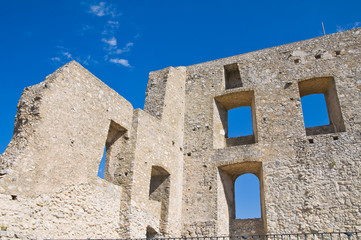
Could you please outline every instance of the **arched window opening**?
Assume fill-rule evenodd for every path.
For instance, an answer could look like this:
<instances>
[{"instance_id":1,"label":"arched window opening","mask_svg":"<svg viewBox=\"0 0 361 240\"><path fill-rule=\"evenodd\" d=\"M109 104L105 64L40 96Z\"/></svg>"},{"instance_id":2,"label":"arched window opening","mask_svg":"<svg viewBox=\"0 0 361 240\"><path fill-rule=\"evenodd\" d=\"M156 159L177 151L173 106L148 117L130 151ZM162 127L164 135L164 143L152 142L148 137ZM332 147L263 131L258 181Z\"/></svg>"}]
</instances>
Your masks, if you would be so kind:
<instances>
[{"instance_id":1,"label":"arched window opening","mask_svg":"<svg viewBox=\"0 0 361 240\"><path fill-rule=\"evenodd\" d=\"M218 204L219 208L218 213L220 226L225 233L234 236L254 234L265 234L267 228L266 223L265 201L264 197L262 161L244 161L239 163L229 164L219 167L219 187Z\"/></svg>"},{"instance_id":2,"label":"arched window opening","mask_svg":"<svg viewBox=\"0 0 361 240\"><path fill-rule=\"evenodd\" d=\"M157 233L152 227L148 226L146 230L146 239L151 239L156 237L157 235Z\"/></svg>"},{"instance_id":3,"label":"arched window opening","mask_svg":"<svg viewBox=\"0 0 361 240\"><path fill-rule=\"evenodd\" d=\"M164 201L164 196L167 196L169 193L169 182L170 184L169 178L169 174L166 170L161 167L157 166L152 166L149 193L149 198L153 200L162 202L163 199Z\"/></svg>"},{"instance_id":4,"label":"arched window opening","mask_svg":"<svg viewBox=\"0 0 361 240\"><path fill-rule=\"evenodd\" d=\"M240 176L236 179L234 184L235 208L235 218L238 219L261 218L261 206L260 187L260 183L258 178L256 175L249 173Z\"/></svg>"},{"instance_id":5,"label":"arched window opening","mask_svg":"<svg viewBox=\"0 0 361 240\"><path fill-rule=\"evenodd\" d=\"M161 210L160 229L164 230L167 224L169 203L170 183L170 175L168 171L167 171L163 168L159 166L152 166L151 172L151 176L149 190L149 199L160 202L161 204Z\"/></svg>"}]
</instances>

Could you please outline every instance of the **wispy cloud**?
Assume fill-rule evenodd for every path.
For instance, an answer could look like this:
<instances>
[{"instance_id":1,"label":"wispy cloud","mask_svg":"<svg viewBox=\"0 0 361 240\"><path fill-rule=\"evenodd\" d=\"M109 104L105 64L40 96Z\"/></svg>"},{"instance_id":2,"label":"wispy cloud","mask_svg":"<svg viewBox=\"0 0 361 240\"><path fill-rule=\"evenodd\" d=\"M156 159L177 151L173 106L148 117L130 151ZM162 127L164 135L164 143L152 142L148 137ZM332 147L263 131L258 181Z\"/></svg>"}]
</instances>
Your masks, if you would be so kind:
<instances>
[{"instance_id":1,"label":"wispy cloud","mask_svg":"<svg viewBox=\"0 0 361 240\"><path fill-rule=\"evenodd\" d=\"M117 39L114 37L112 37L108 39L106 38L102 38L102 41L107 44L112 48L117 46Z\"/></svg>"},{"instance_id":2,"label":"wispy cloud","mask_svg":"<svg viewBox=\"0 0 361 240\"><path fill-rule=\"evenodd\" d=\"M127 59L121 58L117 56L124 53L130 52L132 47L134 46L134 42L128 42L122 47L124 42L120 41L120 37L119 31L121 18L120 17L122 14L118 10L115 5L113 5L108 2L104 0L95 1L97 2L94 4L90 4L83 2L86 7L88 13L99 17L99 21L103 22L103 27L99 32L99 39L103 44L104 56L104 60L108 62L124 66L129 68L133 67L129 63ZM83 31L88 30L87 24L83 26ZM120 42L123 42L121 45ZM87 60L84 61L87 62Z\"/></svg>"},{"instance_id":3,"label":"wispy cloud","mask_svg":"<svg viewBox=\"0 0 361 240\"><path fill-rule=\"evenodd\" d=\"M86 31L92 29L93 27L87 24L82 24L82 31Z\"/></svg>"},{"instance_id":4,"label":"wispy cloud","mask_svg":"<svg viewBox=\"0 0 361 240\"><path fill-rule=\"evenodd\" d=\"M129 60L117 58L111 58L109 61L112 63L123 65L125 67L131 67L131 66L128 61Z\"/></svg>"},{"instance_id":5,"label":"wispy cloud","mask_svg":"<svg viewBox=\"0 0 361 240\"><path fill-rule=\"evenodd\" d=\"M112 21L110 20L107 22L110 27L114 28L118 28L119 26L119 21Z\"/></svg>"},{"instance_id":6,"label":"wispy cloud","mask_svg":"<svg viewBox=\"0 0 361 240\"><path fill-rule=\"evenodd\" d=\"M361 22L354 22L354 23L346 25L347 26L343 26L337 25L336 27L336 31L339 32L340 32L356 28L361 26Z\"/></svg>"},{"instance_id":7,"label":"wispy cloud","mask_svg":"<svg viewBox=\"0 0 361 240\"><path fill-rule=\"evenodd\" d=\"M58 57L52 57L51 60L55 62L59 62L62 60Z\"/></svg>"},{"instance_id":8,"label":"wispy cloud","mask_svg":"<svg viewBox=\"0 0 361 240\"><path fill-rule=\"evenodd\" d=\"M114 18L121 15L121 13L117 11L117 9L110 4L107 3L102 1L103 2L99 2L99 4L91 5L89 7L89 13L93 14L99 17L108 16L108 15Z\"/></svg>"},{"instance_id":9,"label":"wispy cloud","mask_svg":"<svg viewBox=\"0 0 361 240\"><path fill-rule=\"evenodd\" d=\"M105 56L105 59L108 59L109 55L115 55L124 54L122 53L130 52L132 46L134 46L134 44L133 42L129 42L122 48L118 48L117 45L117 39L114 37L112 37L108 39L104 38L102 38L102 42L106 43L106 45L104 49L108 52L107 53Z\"/></svg>"},{"instance_id":10,"label":"wispy cloud","mask_svg":"<svg viewBox=\"0 0 361 240\"><path fill-rule=\"evenodd\" d=\"M84 65L89 65L89 63L93 63L94 64L99 63L95 60L94 60L90 54L86 55L81 54L81 55L74 54L73 55L69 49L63 46L57 46L58 51L57 52L57 56L50 58L51 61L58 66L60 64L65 64L65 63L70 61L71 60L75 60L80 63Z\"/></svg>"},{"instance_id":11,"label":"wispy cloud","mask_svg":"<svg viewBox=\"0 0 361 240\"><path fill-rule=\"evenodd\" d=\"M62 53L64 57L65 55L66 59L73 59L71 54L67 51L63 51Z\"/></svg>"},{"instance_id":12,"label":"wispy cloud","mask_svg":"<svg viewBox=\"0 0 361 240\"><path fill-rule=\"evenodd\" d=\"M95 64L96 64L99 62L95 60L90 56L92 55L87 55L86 57L82 56L83 57L77 57L75 58L76 60L77 61L83 65L89 65L90 63Z\"/></svg>"},{"instance_id":13,"label":"wispy cloud","mask_svg":"<svg viewBox=\"0 0 361 240\"><path fill-rule=\"evenodd\" d=\"M94 27L90 25L86 24L82 24L82 25L81 29L77 30L77 33L82 36L86 35L84 34L91 30L95 28Z\"/></svg>"},{"instance_id":14,"label":"wispy cloud","mask_svg":"<svg viewBox=\"0 0 361 240\"><path fill-rule=\"evenodd\" d=\"M73 60L72 54L65 48L63 46L59 46L57 47L59 50L57 56L51 58L49 59L55 63L64 63L70 60Z\"/></svg>"},{"instance_id":15,"label":"wispy cloud","mask_svg":"<svg viewBox=\"0 0 361 240\"><path fill-rule=\"evenodd\" d=\"M113 21L109 20L104 26L104 30L102 31L102 35L114 35L117 31L119 28L119 21Z\"/></svg>"},{"instance_id":16,"label":"wispy cloud","mask_svg":"<svg viewBox=\"0 0 361 240\"><path fill-rule=\"evenodd\" d=\"M132 42L130 42L126 44L126 46L121 49L116 49L113 54L121 54L127 52L129 52L131 47L135 44Z\"/></svg>"}]
</instances>

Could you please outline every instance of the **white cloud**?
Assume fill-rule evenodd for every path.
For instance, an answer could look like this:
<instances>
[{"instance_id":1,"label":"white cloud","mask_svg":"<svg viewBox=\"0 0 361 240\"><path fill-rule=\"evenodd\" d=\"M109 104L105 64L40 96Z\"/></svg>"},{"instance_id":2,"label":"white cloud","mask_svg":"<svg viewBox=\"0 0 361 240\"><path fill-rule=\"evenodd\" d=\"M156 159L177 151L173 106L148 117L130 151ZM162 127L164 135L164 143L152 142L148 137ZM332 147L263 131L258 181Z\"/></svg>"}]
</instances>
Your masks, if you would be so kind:
<instances>
[{"instance_id":1,"label":"white cloud","mask_svg":"<svg viewBox=\"0 0 361 240\"><path fill-rule=\"evenodd\" d=\"M82 56L81 57L77 57L75 58L76 60L77 61L83 65L89 65L90 63L92 64L96 64L99 62L97 61L93 59L92 59L91 55L87 55L86 57Z\"/></svg>"},{"instance_id":2,"label":"white cloud","mask_svg":"<svg viewBox=\"0 0 361 240\"><path fill-rule=\"evenodd\" d=\"M87 31L91 29L93 29L93 27L89 25L85 24L82 24L82 31Z\"/></svg>"},{"instance_id":3,"label":"white cloud","mask_svg":"<svg viewBox=\"0 0 361 240\"><path fill-rule=\"evenodd\" d=\"M57 46L58 50L58 56L50 58L51 61L59 63L63 63L74 59L72 55L67 48L66 48L62 46Z\"/></svg>"},{"instance_id":4,"label":"white cloud","mask_svg":"<svg viewBox=\"0 0 361 240\"><path fill-rule=\"evenodd\" d=\"M119 22L117 21L112 21L110 20L107 22L110 27L114 28L118 28L119 26Z\"/></svg>"},{"instance_id":5,"label":"white cloud","mask_svg":"<svg viewBox=\"0 0 361 240\"><path fill-rule=\"evenodd\" d=\"M131 67L131 66L128 61L129 60L116 58L111 58L109 61L113 63L120 64L126 67Z\"/></svg>"},{"instance_id":6,"label":"white cloud","mask_svg":"<svg viewBox=\"0 0 361 240\"><path fill-rule=\"evenodd\" d=\"M127 52L131 51L130 50L130 46L131 47L135 44L132 42L130 42L126 44L126 46L121 49L116 49L113 54L121 54Z\"/></svg>"},{"instance_id":7,"label":"white cloud","mask_svg":"<svg viewBox=\"0 0 361 240\"><path fill-rule=\"evenodd\" d=\"M50 59L53 61L61 62L59 61L62 60L58 57L54 57Z\"/></svg>"},{"instance_id":8,"label":"white cloud","mask_svg":"<svg viewBox=\"0 0 361 240\"><path fill-rule=\"evenodd\" d=\"M114 37L112 37L108 39L104 38L102 38L102 41L106 43L112 47L115 47L117 44L117 39Z\"/></svg>"},{"instance_id":9,"label":"white cloud","mask_svg":"<svg viewBox=\"0 0 361 240\"><path fill-rule=\"evenodd\" d=\"M337 25L336 27L336 31L339 32L340 32L356 28L361 26L361 22L354 22L354 23L346 25L347 26L343 26Z\"/></svg>"},{"instance_id":10,"label":"white cloud","mask_svg":"<svg viewBox=\"0 0 361 240\"><path fill-rule=\"evenodd\" d=\"M112 36L110 35L115 35L116 32L119 28L119 22L117 21L110 21L110 20L104 25L104 29L101 34L107 36L105 35Z\"/></svg>"},{"instance_id":11,"label":"white cloud","mask_svg":"<svg viewBox=\"0 0 361 240\"><path fill-rule=\"evenodd\" d=\"M344 30L347 30L342 27L338 25L336 27L336 31L339 32L346 31Z\"/></svg>"},{"instance_id":12,"label":"white cloud","mask_svg":"<svg viewBox=\"0 0 361 240\"><path fill-rule=\"evenodd\" d=\"M90 25L86 24L82 24L81 29L77 30L78 34L82 36L87 32L93 29L94 29L94 27Z\"/></svg>"},{"instance_id":13,"label":"white cloud","mask_svg":"<svg viewBox=\"0 0 361 240\"><path fill-rule=\"evenodd\" d=\"M95 5L90 5L89 9L90 7L89 13L93 14L99 17L111 15L109 16L113 17L113 18L118 16L121 15L121 14L117 12L116 8L115 8L111 5L104 2L99 2L99 4Z\"/></svg>"},{"instance_id":14,"label":"white cloud","mask_svg":"<svg viewBox=\"0 0 361 240\"><path fill-rule=\"evenodd\" d=\"M104 16L106 11L105 4L105 2L100 2L99 5L91 5L90 8L90 13L94 14L98 16Z\"/></svg>"},{"instance_id":15,"label":"white cloud","mask_svg":"<svg viewBox=\"0 0 361 240\"><path fill-rule=\"evenodd\" d=\"M68 59L72 59L72 56L69 52L65 51L67 52L62 52L63 55Z\"/></svg>"},{"instance_id":16,"label":"white cloud","mask_svg":"<svg viewBox=\"0 0 361 240\"><path fill-rule=\"evenodd\" d=\"M115 35L115 31L112 29L104 29L101 33L101 35L105 36L114 35Z\"/></svg>"},{"instance_id":17,"label":"white cloud","mask_svg":"<svg viewBox=\"0 0 361 240\"><path fill-rule=\"evenodd\" d=\"M83 1L82 4L86 7L86 11L91 14L102 18L103 28L98 30L101 35L99 39L103 42L104 58L105 61L116 64L119 64L125 67L132 67L129 63L127 59L117 58L116 54L117 55L132 51L131 48L134 44L133 42L129 42L122 47L118 48L118 41L117 36L119 36L120 22L121 21L119 17L121 14L118 10L115 5L110 4L107 0L97 0L94 4L90 4ZM89 57L84 59L82 63L87 64L91 61L96 61ZM87 25L83 25L83 32L91 28ZM79 58L74 58L77 60Z\"/></svg>"}]
</instances>

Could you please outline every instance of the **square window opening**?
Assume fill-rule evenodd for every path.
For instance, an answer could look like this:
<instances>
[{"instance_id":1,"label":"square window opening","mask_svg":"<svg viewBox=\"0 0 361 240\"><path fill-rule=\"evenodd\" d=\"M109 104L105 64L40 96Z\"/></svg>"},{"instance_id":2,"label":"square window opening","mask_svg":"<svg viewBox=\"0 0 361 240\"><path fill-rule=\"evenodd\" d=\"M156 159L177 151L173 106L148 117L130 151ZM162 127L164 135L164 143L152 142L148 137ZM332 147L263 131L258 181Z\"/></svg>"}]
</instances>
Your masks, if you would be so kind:
<instances>
[{"instance_id":1,"label":"square window opening","mask_svg":"<svg viewBox=\"0 0 361 240\"><path fill-rule=\"evenodd\" d=\"M333 77L321 77L312 79L305 80L298 83L301 100L302 108L307 136L314 135L341 132L345 132L345 127L336 88L335 82Z\"/></svg>"},{"instance_id":2,"label":"square window opening","mask_svg":"<svg viewBox=\"0 0 361 240\"><path fill-rule=\"evenodd\" d=\"M168 217L169 204L170 188L170 175L168 171L163 168L159 166L152 166L150 179L149 192L149 199L152 200L157 201L161 203L160 222L160 228L164 230Z\"/></svg>"},{"instance_id":3,"label":"square window opening","mask_svg":"<svg viewBox=\"0 0 361 240\"><path fill-rule=\"evenodd\" d=\"M221 148L256 143L257 139L256 122L254 106L254 91L242 91L216 97L214 103L214 142L214 148Z\"/></svg>"},{"instance_id":4,"label":"square window opening","mask_svg":"<svg viewBox=\"0 0 361 240\"><path fill-rule=\"evenodd\" d=\"M235 63L233 64L226 65L224 66L225 82L225 89L229 89L242 87L242 82L240 74L239 67L237 63Z\"/></svg>"},{"instance_id":5,"label":"square window opening","mask_svg":"<svg viewBox=\"0 0 361 240\"><path fill-rule=\"evenodd\" d=\"M308 95L301 98L301 102L304 120L305 128L321 126L330 124L327 108L325 99L324 94L310 94L312 95Z\"/></svg>"},{"instance_id":6,"label":"square window opening","mask_svg":"<svg viewBox=\"0 0 361 240\"><path fill-rule=\"evenodd\" d=\"M243 106L245 107L240 107L228 110L228 138L246 136L253 135L252 120L252 116L251 107L249 106Z\"/></svg>"}]
</instances>

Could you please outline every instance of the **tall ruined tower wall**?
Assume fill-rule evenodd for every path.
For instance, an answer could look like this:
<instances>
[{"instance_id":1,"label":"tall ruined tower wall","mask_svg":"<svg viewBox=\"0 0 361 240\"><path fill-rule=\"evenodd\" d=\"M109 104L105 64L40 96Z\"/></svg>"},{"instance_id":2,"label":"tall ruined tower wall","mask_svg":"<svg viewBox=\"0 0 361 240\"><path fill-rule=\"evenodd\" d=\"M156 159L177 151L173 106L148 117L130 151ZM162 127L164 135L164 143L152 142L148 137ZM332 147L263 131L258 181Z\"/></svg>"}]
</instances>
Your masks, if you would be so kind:
<instances>
[{"instance_id":1,"label":"tall ruined tower wall","mask_svg":"<svg viewBox=\"0 0 361 240\"><path fill-rule=\"evenodd\" d=\"M144 109L133 110L131 104L75 62L68 63L37 85L25 89L19 102L13 138L7 149L0 157L0 225L6 227L8 239L19 235L23 238L120 238L219 236L274 233L342 231L361 231L361 170L360 166L361 120L360 112L361 70L361 29L340 33L186 67L168 68L150 73ZM257 175L260 184L262 217L258 219L235 219L235 179L245 173ZM331 124L319 127L305 128L300 98L312 94L324 94ZM250 107L253 126L252 135L228 138L228 112L232 109L244 106ZM104 150L106 154L105 180L95 177Z\"/></svg>"},{"instance_id":2,"label":"tall ruined tower wall","mask_svg":"<svg viewBox=\"0 0 361 240\"><path fill-rule=\"evenodd\" d=\"M195 65L187 67L185 129L184 150L184 197L183 213L184 231L189 233L200 232L205 235L237 234L248 231L241 226L246 226L254 233L262 231L274 233L289 232L306 232L360 230L360 196L361 192L360 159L361 127L360 123L361 57L361 30L354 30L346 32L304 41ZM259 177L261 192L262 220L235 220L234 205L234 179L243 173L252 173ZM331 125L305 129L300 97L314 93L324 93ZM227 110L242 106L252 107L253 136L237 138L227 138Z\"/></svg>"}]
</instances>

